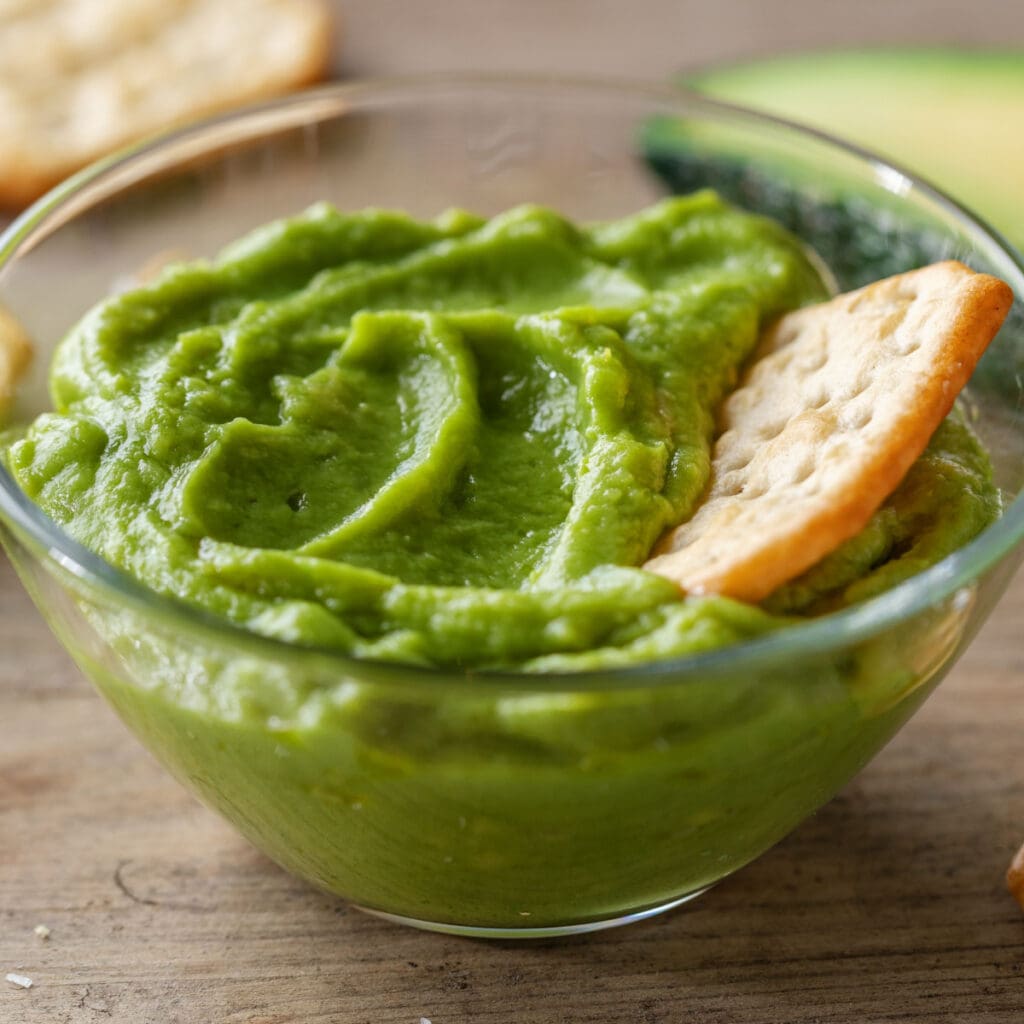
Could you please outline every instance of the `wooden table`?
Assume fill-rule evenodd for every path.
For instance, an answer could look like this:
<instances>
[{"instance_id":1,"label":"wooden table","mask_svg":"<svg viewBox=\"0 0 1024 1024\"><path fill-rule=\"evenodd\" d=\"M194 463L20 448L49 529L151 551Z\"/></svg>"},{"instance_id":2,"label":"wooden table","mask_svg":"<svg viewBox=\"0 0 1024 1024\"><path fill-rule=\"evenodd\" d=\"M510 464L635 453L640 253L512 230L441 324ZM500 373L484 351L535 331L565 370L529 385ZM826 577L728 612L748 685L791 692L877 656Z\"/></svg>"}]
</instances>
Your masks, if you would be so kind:
<instances>
[{"instance_id":1,"label":"wooden table","mask_svg":"<svg viewBox=\"0 0 1024 1024\"><path fill-rule=\"evenodd\" d=\"M47 631L5 562L0 561L0 976L11 970L34 979L29 991L0 982L0 1024L221 1024L363 1024L486 1024L633 1024L958 1022L1004 1024L1024 1020L1024 916L1005 891L1002 874L1024 831L1023 577L1019 577L982 634L948 680L883 754L832 803L766 856L689 907L642 925L581 938L534 944L493 944L419 933L369 918L285 875L194 801L153 762L90 689ZM839 6L799 0L775 7L760 0L721 0L696 16L697 4L607 2L401 4L396 0L345 3L347 33L341 72L389 72L430 67L541 67L664 78L684 64L815 43L878 39L1003 42L1024 36L1024 11L1001 0L981 0L954 10L918 0ZM40 923L52 930L45 941L32 931Z\"/></svg>"}]
</instances>

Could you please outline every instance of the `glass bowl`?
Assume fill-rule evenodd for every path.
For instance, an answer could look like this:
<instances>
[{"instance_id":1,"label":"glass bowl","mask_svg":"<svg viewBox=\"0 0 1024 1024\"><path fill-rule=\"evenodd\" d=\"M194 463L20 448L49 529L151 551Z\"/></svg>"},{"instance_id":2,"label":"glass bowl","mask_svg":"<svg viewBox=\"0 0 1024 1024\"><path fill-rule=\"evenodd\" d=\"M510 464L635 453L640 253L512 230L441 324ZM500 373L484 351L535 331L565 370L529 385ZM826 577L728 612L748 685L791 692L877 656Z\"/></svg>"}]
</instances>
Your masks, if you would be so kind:
<instances>
[{"instance_id":1,"label":"glass bowl","mask_svg":"<svg viewBox=\"0 0 1024 1024\"><path fill-rule=\"evenodd\" d=\"M975 375L966 402L1008 502L1004 516L967 547L877 599L764 638L697 656L594 673L539 676L451 672L375 663L259 637L143 588L70 540L0 472L2 540L23 581L60 640L131 729L182 782L285 868L369 910L422 927L476 935L527 937L582 931L636 920L686 901L765 851L838 791L895 733L947 671L986 617L1021 558L1024 467L1023 334L1017 307ZM445 75L330 87L193 126L92 167L47 195L0 238L0 302L33 336L40 351L15 408L20 419L46 408L47 357L60 337L92 304L163 253L209 255L258 224L325 199L345 209L390 205L427 218L454 204L488 215L525 201L545 203L583 221L625 215L674 190L713 184L737 203L773 214L808 239L842 288L949 255L994 272L1024 294L1020 258L991 230L947 198L888 164L815 132L667 89L610 83Z\"/></svg>"}]
</instances>

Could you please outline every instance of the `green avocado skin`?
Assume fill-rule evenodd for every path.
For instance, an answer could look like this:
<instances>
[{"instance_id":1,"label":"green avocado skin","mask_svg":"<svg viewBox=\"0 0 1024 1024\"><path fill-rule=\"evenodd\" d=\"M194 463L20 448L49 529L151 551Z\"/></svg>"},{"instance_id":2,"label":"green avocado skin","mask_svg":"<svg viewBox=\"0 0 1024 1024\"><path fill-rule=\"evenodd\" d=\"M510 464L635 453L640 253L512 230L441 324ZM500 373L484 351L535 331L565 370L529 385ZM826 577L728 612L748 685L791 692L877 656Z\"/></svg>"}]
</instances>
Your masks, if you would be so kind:
<instances>
[{"instance_id":1,"label":"green avocado skin","mask_svg":"<svg viewBox=\"0 0 1024 1024\"><path fill-rule=\"evenodd\" d=\"M1024 123L1024 50L939 47L877 47L813 51L709 68L686 75L683 83L712 97L793 119L873 150L920 175L978 213L1020 247L1024 247L1024 219L1019 198L1021 176L1024 172L1018 132L1007 127Z\"/></svg>"},{"instance_id":2,"label":"green avocado skin","mask_svg":"<svg viewBox=\"0 0 1024 1024\"><path fill-rule=\"evenodd\" d=\"M258 231L209 264L177 265L150 284L100 304L64 340L52 368L53 409L17 437L3 457L25 491L73 536L150 587L296 647L190 631L133 606L113 608L82 591L71 627L34 563L15 562L82 668L163 764L270 856L302 877L368 907L446 926L516 931L608 920L698 891L759 855L833 794L888 740L937 680L964 628L964 609L932 608L894 634L788 664L674 680L670 670L626 682L603 672L732 644L871 596L959 547L999 513L986 456L958 416L949 418L902 485L861 534L758 608L719 598L683 600L667 581L635 568L663 528L687 516L706 488L715 406L732 387L765 319L824 295L800 246L777 226L703 193L666 201L619 221L578 228L550 210L523 206L487 222L459 211L425 224L385 210L345 215L324 206ZM519 668L518 683L474 678L473 669ZM348 661L302 649L305 645L363 657Z\"/></svg>"}]
</instances>

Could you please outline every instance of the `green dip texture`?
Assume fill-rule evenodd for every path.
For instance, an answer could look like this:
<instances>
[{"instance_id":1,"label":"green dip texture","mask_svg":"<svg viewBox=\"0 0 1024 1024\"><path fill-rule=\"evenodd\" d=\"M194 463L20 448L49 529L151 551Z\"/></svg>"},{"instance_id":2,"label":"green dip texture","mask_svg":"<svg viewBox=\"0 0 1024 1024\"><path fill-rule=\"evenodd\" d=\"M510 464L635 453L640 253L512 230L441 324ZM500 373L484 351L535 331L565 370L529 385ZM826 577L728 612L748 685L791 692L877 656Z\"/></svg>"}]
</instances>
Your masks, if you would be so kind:
<instances>
[{"instance_id":1,"label":"green dip texture","mask_svg":"<svg viewBox=\"0 0 1024 1024\"><path fill-rule=\"evenodd\" d=\"M100 303L67 337L56 354L51 380L54 411L38 418L7 452L7 463L25 492L80 542L151 587L271 636L371 658L456 668L584 669L655 660L732 643L787 624L795 613L828 611L877 592L962 545L999 512L985 457L962 423L950 419L906 481L864 533L768 602L766 610L723 599L683 599L670 582L637 569L662 531L690 516L707 484L714 416L768 319L827 294L800 244L772 222L740 211L707 192L666 200L623 220L578 227L549 209L524 205L488 221L457 210L426 224L380 209L345 215L326 205L254 232L213 261L172 266L152 283Z\"/></svg>"},{"instance_id":2,"label":"green dip texture","mask_svg":"<svg viewBox=\"0 0 1024 1024\"><path fill-rule=\"evenodd\" d=\"M986 456L959 417L949 417L901 485L861 534L758 607L718 598L684 600L668 581L636 568L664 528L689 516L707 485L714 416L767 319L826 293L800 245L779 227L702 193L669 200L617 222L577 227L546 208L521 207L489 221L456 211L427 224L384 210L345 215L325 206L260 230L213 261L172 267L153 283L101 303L65 338L52 367L53 410L22 431L3 456L23 489L75 538L150 587L292 645L255 644L243 631L212 630L95 593L89 583L11 547L19 571L77 661L147 746L189 787L286 868L364 906L439 925L504 935L604 921L692 895L757 856L825 801L890 738L952 661L970 617L967 591L859 642L691 671L664 664L631 674L601 672L737 642L872 596L960 547L999 513ZM524 669L484 680L469 669ZM304 645L362 656L339 659Z\"/></svg>"}]
</instances>

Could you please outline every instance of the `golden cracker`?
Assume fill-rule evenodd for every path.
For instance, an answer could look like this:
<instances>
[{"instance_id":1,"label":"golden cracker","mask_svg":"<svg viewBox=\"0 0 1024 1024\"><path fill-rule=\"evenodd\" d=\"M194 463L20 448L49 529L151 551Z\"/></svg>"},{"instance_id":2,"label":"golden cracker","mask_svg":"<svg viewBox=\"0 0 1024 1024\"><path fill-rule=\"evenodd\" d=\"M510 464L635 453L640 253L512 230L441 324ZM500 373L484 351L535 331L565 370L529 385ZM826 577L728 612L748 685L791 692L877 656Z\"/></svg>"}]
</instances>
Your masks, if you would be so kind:
<instances>
[{"instance_id":1,"label":"golden cracker","mask_svg":"<svg viewBox=\"0 0 1024 1024\"><path fill-rule=\"evenodd\" d=\"M922 452L1004 319L1014 297L1003 281L950 261L892 277L819 305L786 314L763 335L754 364L722 408L722 432L713 450L710 490L691 520L668 532L644 568L669 578L691 594L722 594L753 603L763 599L861 530Z\"/></svg>"},{"instance_id":2,"label":"golden cracker","mask_svg":"<svg viewBox=\"0 0 1024 1024\"><path fill-rule=\"evenodd\" d=\"M0 425L15 395L16 384L29 365L33 349L30 339L16 319L0 305Z\"/></svg>"},{"instance_id":3,"label":"golden cracker","mask_svg":"<svg viewBox=\"0 0 1024 1024\"><path fill-rule=\"evenodd\" d=\"M1007 871L1006 878L1007 887L1023 910L1024 908L1024 846L1022 846L1015 855Z\"/></svg>"},{"instance_id":4,"label":"golden cracker","mask_svg":"<svg viewBox=\"0 0 1024 1024\"><path fill-rule=\"evenodd\" d=\"M73 171L108 152L160 130L208 114L306 85L325 74L330 56L331 24L325 0L30 0L8 0L0 5L0 205L17 206L28 202Z\"/></svg>"}]
</instances>

